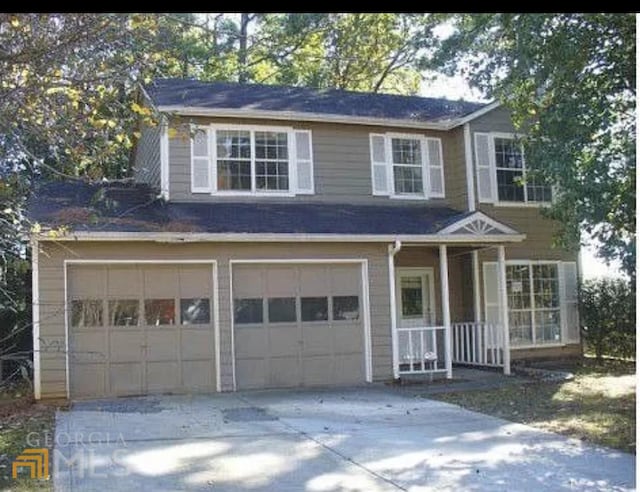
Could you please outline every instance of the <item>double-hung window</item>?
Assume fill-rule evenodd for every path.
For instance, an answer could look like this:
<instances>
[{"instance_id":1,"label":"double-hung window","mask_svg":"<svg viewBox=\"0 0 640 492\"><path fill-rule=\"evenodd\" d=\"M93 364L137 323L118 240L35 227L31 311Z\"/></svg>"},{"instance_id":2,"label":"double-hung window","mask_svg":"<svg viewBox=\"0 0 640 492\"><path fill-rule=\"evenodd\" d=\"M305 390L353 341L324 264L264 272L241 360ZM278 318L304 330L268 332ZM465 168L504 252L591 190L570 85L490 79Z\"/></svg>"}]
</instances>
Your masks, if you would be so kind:
<instances>
[{"instance_id":1,"label":"double-hung window","mask_svg":"<svg viewBox=\"0 0 640 492\"><path fill-rule=\"evenodd\" d=\"M310 131L279 127L271 128L261 127L212 125L207 127L196 127L193 132L191 149L192 171L192 193L243 194L313 194L313 169Z\"/></svg>"},{"instance_id":2,"label":"double-hung window","mask_svg":"<svg viewBox=\"0 0 640 492\"><path fill-rule=\"evenodd\" d=\"M384 195L397 198L410 198L423 199L444 197L444 182L441 141L437 138L426 137L422 135L388 134L370 134L370 144L372 171L372 191L374 195Z\"/></svg>"},{"instance_id":3,"label":"double-hung window","mask_svg":"<svg viewBox=\"0 0 640 492\"><path fill-rule=\"evenodd\" d=\"M479 201L487 203L541 203L552 202L552 189L551 185L527 175L527 167L522 145L512 135L491 133L475 133L476 176Z\"/></svg>"}]
</instances>

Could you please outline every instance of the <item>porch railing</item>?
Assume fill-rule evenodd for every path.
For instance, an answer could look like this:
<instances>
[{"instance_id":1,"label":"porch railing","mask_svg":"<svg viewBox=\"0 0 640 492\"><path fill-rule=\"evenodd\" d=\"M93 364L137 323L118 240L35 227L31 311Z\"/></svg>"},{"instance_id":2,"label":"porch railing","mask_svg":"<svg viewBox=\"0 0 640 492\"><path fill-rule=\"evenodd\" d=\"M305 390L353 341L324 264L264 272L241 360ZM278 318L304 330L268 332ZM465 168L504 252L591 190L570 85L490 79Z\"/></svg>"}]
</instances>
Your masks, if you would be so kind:
<instances>
[{"instance_id":1,"label":"porch railing","mask_svg":"<svg viewBox=\"0 0 640 492\"><path fill-rule=\"evenodd\" d=\"M477 366L500 367L504 367L504 339L502 327L498 324L482 322L460 322L452 324L452 350L453 354L452 361L454 363Z\"/></svg>"},{"instance_id":2,"label":"porch railing","mask_svg":"<svg viewBox=\"0 0 640 492\"><path fill-rule=\"evenodd\" d=\"M405 327L397 328L398 342L398 352L399 374L430 374L446 372L445 350L445 346L444 342L446 334L446 330L444 326L432 326L428 327Z\"/></svg>"}]
</instances>

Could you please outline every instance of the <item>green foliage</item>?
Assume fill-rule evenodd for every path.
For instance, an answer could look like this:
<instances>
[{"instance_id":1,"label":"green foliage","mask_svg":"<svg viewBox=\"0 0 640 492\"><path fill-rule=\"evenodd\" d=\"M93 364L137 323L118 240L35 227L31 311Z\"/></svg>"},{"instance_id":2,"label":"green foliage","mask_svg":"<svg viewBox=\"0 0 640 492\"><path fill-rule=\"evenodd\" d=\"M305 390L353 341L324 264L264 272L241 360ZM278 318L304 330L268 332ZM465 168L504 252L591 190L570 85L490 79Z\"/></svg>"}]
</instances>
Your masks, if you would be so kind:
<instances>
[{"instance_id":1,"label":"green foliage","mask_svg":"<svg viewBox=\"0 0 640 492\"><path fill-rule=\"evenodd\" d=\"M601 359L604 355L617 357L630 358L635 357L636 327L635 323L636 305L635 291L629 283L621 279L612 279L605 278L585 282L581 287L580 294L580 311L584 337L588 348L595 353L597 359Z\"/></svg>"},{"instance_id":2,"label":"green foliage","mask_svg":"<svg viewBox=\"0 0 640 492\"><path fill-rule=\"evenodd\" d=\"M443 42L431 67L442 67L450 73L460 71L476 86L505 103L512 113L517 128L526 132L527 166L533 169L528 179L548 179L556 184L561 192L548 214L560 222L562 229L557 241L563 247L573 247L578 243L581 231L600 245L599 254L607 260L618 259L631 278L635 278L635 151L636 45L635 16L631 14L475 14L452 16L453 34Z\"/></svg>"}]
</instances>

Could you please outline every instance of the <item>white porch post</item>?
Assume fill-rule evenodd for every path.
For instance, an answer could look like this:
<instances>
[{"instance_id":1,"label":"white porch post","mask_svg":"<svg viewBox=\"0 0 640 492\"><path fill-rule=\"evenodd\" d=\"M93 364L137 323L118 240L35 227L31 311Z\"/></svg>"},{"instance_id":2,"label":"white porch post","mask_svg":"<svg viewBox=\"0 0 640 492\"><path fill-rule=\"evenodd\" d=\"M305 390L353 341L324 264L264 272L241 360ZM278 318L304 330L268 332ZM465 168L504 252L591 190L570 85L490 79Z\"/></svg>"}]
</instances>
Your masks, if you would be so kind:
<instances>
[{"instance_id":1,"label":"white porch post","mask_svg":"<svg viewBox=\"0 0 640 492\"><path fill-rule=\"evenodd\" d=\"M450 308L449 289L448 270L447 245L439 245L441 295L443 323L445 330L445 361L448 380L452 378L452 336L451 329Z\"/></svg>"},{"instance_id":2,"label":"white porch post","mask_svg":"<svg viewBox=\"0 0 640 492\"><path fill-rule=\"evenodd\" d=\"M498 291L499 297L500 319L503 330L503 351L504 373L506 376L511 374L510 364L511 360L510 355L510 339L509 328L508 305L506 275L505 252L505 248L503 244L498 247Z\"/></svg>"},{"instance_id":3,"label":"white porch post","mask_svg":"<svg viewBox=\"0 0 640 492\"><path fill-rule=\"evenodd\" d=\"M392 355L393 373L394 379L399 379L399 345L397 329L397 314L395 276L395 262L394 258L396 253L400 250L402 245L400 241L396 241L393 245L388 245L388 264L389 286L390 315L392 342Z\"/></svg>"}]
</instances>

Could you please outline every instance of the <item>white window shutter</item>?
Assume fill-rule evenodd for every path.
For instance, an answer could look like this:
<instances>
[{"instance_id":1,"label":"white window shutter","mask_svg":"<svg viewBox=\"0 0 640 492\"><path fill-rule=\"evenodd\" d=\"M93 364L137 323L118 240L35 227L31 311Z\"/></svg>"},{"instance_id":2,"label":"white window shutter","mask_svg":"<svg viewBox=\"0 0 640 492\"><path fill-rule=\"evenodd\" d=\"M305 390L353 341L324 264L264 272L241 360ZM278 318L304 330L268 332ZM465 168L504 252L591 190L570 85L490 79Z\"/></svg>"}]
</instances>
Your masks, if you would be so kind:
<instances>
[{"instance_id":1,"label":"white window shutter","mask_svg":"<svg viewBox=\"0 0 640 492\"><path fill-rule=\"evenodd\" d=\"M311 131L303 130L297 130L293 132L295 143L295 168L296 190L296 194L314 194L314 180L313 155Z\"/></svg>"},{"instance_id":2,"label":"white window shutter","mask_svg":"<svg viewBox=\"0 0 640 492\"><path fill-rule=\"evenodd\" d=\"M559 279L560 297L561 313L562 341L565 343L578 343L580 340L580 335L578 311L578 290L577 267L576 262L561 262L559 265Z\"/></svg>"},{"instance_id":3,"label":"white window shutter","mask_svg":"<svg viewBox=\"0 0 640 492\"><path fill-rule=\"evenodd\" d=\"M211 164L212 160L211 153L212 141L210 133L207 128L197 127L192 130L191 145L191 191L194 193L207 193L211 192Z\"/></svg>"},{"instance_id":4,"label":"white window shutter","mask_svg":"<svg viewBox=\"0 0 640 492\"><path fill-rule=\"evenodd\" d=\"M385 136L381 134L370 134L371 171L372 187L372 191L373 195L390 195L389 182L389 169L387 152L385 140Z\"/></svg>"},{"instance_id":5,"label":"white window shutter","mask_svg":"<svg viewBox=\"0 0 640 492\"><path fill-rule=\"evenodd\" d=\"M478 199L480 203L492 203L496 201L496 190L497 186L496 181L495 160L492 154L492 143L490 135L486 133L475 133L475 156Z\"/></svg>"},{"instance_id":6,"label":"white window shutter","mask_svg":"<svg viewBox=\"0 0 640 492\"><path fill-rule=\"evenodd\" d=\"M485 315L485 320L487 323L500 324L500 301L498 287L498 266L496 262L483 262L483 269L484 291Z\"/></svg>"},{"instance_id":7,"label":"white window shutter","mask_svg":"<svg viewBox=\"0 0 640 492\"><path fill-rule=\"evenodd\" d=\"M498 348L502 346L503 336L503 331L500 326L501 325L500 316L500 299L498 285L498 266L497 262L483 262L483 269L484 304L485 322L496 327L490 333L495 334L487 341L489 348Z\"/></svg>"},{"instance_id":8,"label":"white window shutter","mask_svg":"<svg viewBox=\"0 0 640 492\"><path fill-rule=\"evenodd\" d=\"M437 138L426 138L427 145L429 182L430 187L428 193L429 197L440 198L445 198L443 160L441 139Z\"/></svg>"}]
</instances>

